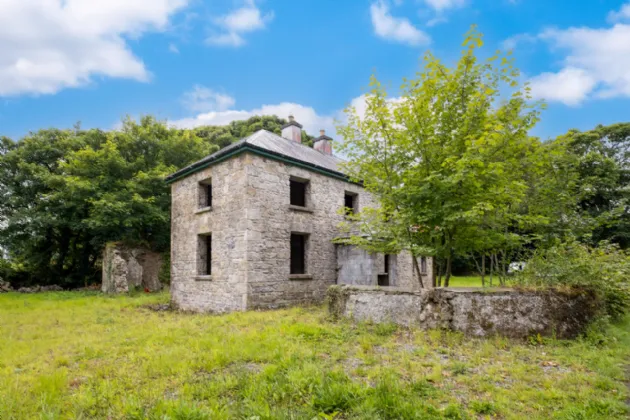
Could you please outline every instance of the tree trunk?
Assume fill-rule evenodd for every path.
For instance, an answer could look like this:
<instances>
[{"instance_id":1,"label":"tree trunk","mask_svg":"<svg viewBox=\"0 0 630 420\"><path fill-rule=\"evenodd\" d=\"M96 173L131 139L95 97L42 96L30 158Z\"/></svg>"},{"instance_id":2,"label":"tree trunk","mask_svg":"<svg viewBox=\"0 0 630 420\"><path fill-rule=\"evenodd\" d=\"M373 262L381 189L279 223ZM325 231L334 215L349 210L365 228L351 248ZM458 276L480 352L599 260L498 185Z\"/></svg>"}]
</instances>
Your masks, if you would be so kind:
<instances>
[{"instance_id":1,"label":"tree trunk","mask_svg":"<svg viewBox=\"0 0 630 420\"><path fill-rule=\"evenodd\" d=\"M449 282L451 275L451 267L452 257L450 253L449 254L447 258L445 280L444 287L449 287Z\"/></svg>"},{"instance_id":2,"label":"tree trunk","mask_svg":"<svg viewBox=\"0 0 630 420\"><path fill-rule=\"evenodd\" d=\"M486 268L485 265L486 261L485 254L482 254L482 269L481 273L482 281L482 287L485 287L485 272Z\"/></svg>"},{"instance_id":3,"label":"tree trunk","mask_svg":"<svg viewBox=\"0 0 630 420\"><path fill-rule=\"evenodd\" d=\"M489 284L491 288L493 285L493 281L494 265L494 261L492 257L493 254L490 254L490 275Z\"/></svg>"},{"instance_id":4,"label":"tree trunk","mask_svg":"<svg viewBox=\"0 0 630 420\"><path fill-rule=\"evenodd\" d=\"M412 255L413 263L416 273L417 274L419 283L421 288L424 288L422 278L421 272L418 264L417 257Z\"/></svg>"}]
</instances>

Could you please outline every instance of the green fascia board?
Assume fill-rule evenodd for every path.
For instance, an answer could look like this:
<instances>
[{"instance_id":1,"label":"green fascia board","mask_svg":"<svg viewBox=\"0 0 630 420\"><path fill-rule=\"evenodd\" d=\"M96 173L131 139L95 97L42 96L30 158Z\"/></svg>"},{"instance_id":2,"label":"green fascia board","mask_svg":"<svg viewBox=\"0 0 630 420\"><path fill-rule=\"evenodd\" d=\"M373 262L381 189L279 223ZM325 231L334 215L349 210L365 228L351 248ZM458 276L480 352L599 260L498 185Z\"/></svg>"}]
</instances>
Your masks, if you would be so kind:
<instances>
[{"instance_id":1,"label":"green fascia board","mask_svg":"<svg viewBox=\"0 0 630 420\"><path fill-rule=\"evenodd\" d=\"M187 171L177 174L172 178L167 177L165 181L168 185L176 181L213 165L224 161L245 152L249 152L256 155L268 158L312 171L327 176L347 182L354 183L360 185L361 183L351 181L349 177L342 173L329 170L328 169L306 163L299 160L293 159L281 154L276 153L248 144L243 145L221 156L217 156L217 158L206 162L198 166L191 168Z\"/></svg>"}]
</instances>

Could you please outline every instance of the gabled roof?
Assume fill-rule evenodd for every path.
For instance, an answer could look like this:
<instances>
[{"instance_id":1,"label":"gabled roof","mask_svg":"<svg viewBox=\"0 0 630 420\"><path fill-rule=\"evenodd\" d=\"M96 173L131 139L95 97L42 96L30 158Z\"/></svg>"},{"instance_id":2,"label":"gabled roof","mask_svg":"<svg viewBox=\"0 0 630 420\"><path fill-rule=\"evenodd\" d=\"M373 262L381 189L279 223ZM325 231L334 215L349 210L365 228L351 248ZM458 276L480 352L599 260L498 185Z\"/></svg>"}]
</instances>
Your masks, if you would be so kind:
<instances>
[{"instance_id":1,"label":"gabled roof","mask_svg":"<svg viewBox=\"0 0 630 420\"><path fill-rule=\"evenodd\" d=\"M339 165L343 160L331 155L327 155L308 146L284 138L266 130L259 130L251 135L232 144L166 177L165 182L170 183L214 164L246 151L273 159L279 160L337 178L348 180L347 176L341 172Z\"/></svg>"}]
</instances>

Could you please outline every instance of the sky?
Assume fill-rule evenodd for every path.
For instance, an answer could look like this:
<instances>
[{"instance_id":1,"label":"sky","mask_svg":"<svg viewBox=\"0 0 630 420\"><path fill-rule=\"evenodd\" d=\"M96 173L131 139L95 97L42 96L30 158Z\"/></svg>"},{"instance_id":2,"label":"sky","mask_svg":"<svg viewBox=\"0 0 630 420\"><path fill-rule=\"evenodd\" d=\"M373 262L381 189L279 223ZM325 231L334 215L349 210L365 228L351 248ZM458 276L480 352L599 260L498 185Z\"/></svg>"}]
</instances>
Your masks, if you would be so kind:
<instances>
[{"instance_id":1,"label":"sky","mask_svg":"<svg viewBox=\"0 0 630 420\"><path fill-rule=\"evenodd\" d=\"M254 115L275 114L285 118L292 113L311 135L324 128L334 136L335 121L343 121L343 109L351 104L360 108L372 73L389 88L394 98L404 77L411 77L420 70L424 53L429 51L451 65L458 59L464 34L474 23L484 35L483 55L499 50L512 49L523 80L530 82L534 97L547 100L548 107L532 134L548 139L574 128L587 131L596 125L630 121L630 2L609 0L210 0L0 0L0 134L17 139L40 128L70 128L79 122L83 128L115 129L126 115L135 118L149 114L180 128L225 123Z\"/></svg>"}]
</instances>

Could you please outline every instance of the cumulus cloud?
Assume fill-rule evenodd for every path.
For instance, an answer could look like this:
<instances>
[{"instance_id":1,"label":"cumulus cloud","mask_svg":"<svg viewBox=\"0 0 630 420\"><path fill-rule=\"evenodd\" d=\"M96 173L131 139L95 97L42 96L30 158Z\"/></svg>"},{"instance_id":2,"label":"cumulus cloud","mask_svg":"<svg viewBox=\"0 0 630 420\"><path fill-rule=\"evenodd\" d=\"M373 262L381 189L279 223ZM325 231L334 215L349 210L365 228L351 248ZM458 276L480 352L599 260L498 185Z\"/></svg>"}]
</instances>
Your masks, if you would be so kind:
<instances>
[{"instance_id":1,"label":"cumulus cloud","mask_svg":"<svg viewBox=\"0 0 630 420\"><path fill-rule=\"evenodd\" d=\"M421 45L425 45L430 43L430 37L425 33L411 24L408 19L404 18L393 17L390 13L388 5L382 1L370 5L370 10L371 18L374 30L377 35L382 38L414 46Z\"/></svg>"},{"instance_id":2,"label":"cumulus cloud","mask_svg":"<svg viewBox=\"0 0 630 420\"><path fill-rule=\"evenodd\" d=\"M564 30L552 29L544 32L538 36L546 42L555 50L567 51L566 55L562 60L564 66L559 72L555 73L556 80L563 81L564 89L556 88L553 95L546 94L541 88L536 90L537 97L547 97L551 100L555 100L569 104L576 104L591 97L607 98L612 97L630 97L630 25L618 24L608 28L598 29L585 27L577 28L569 28ZM551 74L546 74L545 78L551 81Z\"/></svg>"},{"instance_id":3,"label":"cumulus cloud","mask_svg":"<svg viewBox=\"0 0 630 420\"><path fill-rule=\"evenodd\" d=\"M443 11L449 9L461 7L465 5L466 0L425 0L426 4L437 11Z\"/></svg>"},{"instance_id":4,"label":"cumulus cloud","mask_svg":"<svg viewBox=\"0 0 630 420\"><path fill-rule=\"evenodd\" d=\"M170 125L182 128L191 128L206 125L226 125L233 121L247 119L253 116L271 115L275 115L282 118L286 118L290 115L294 115L296 120L301 124L307 132L314 134L323 129L330 133L335 133L335 118L339 115L324 115L320 114L312 107L290 102L284 102L277 104L269 104L263 105L257 108L246 110L229 109L206 112L190 117L168 121Z\"/></svg>"},{"instance_id":5,"label":"cumulus cloud","mask_svg":"<svg viewBox=\"0 0 630 420\"><path fill-rule=\"evenodd\" d=\"M187 5L188 0L27 0L0 0L0 44L2 48L0 55L0 97L23 94L53 94L64 88L81 86L90 83L95 76L132 79L146 82L151 76L140 58L134 56L125 39L141 37L145 32L166 30L172 15Z\"/></svg>"},{"instance_id":6,"label":"cumulus cloud","mask_svg":"<svg viewBox=\"0 0 630 420\"><path fill-rule=\"evenodd\" d=\"M251 32L264 29L269 22L273 19L273 12L263 14L253 0L248 0L244 6L214 20L215 25L218 27L218 32L207 38L207 42L212 45L223 46L238 47L244 45L246 42L244 35Z\"/></svg>"},{"instance_id":7,"label":"cumulus cloud","mask_svg":"<svg viewBox=\"0 0 630 420\"><path fill-rule=\"evenodd\" d=\"M619 11L611 11L608 16L608 21L612 23L623 21L630 21L630 1L629 3L625 3L620 9Z\"/></svg>"},{"instance_id":8,"label":"cumulus cloud","mask_svg":"<svg viewBox=\"0 0 630 420\"><path fill-rule=\"evenodd\" d=\"M544 98L550 101L558 101L570 106L579 105L593 89L597 82L588 72L582 69L571 67L567 67L556 73L543 73L530 80L532 92L532 96L536 98Z\"/></svg>"},{"instance_id":9,"label":"cumulus cloud","mask_svg":"<svg viewBox=\"0 0 630 420\"><path fill-rule=\"evenodd\" d=\"M209 88L199 85L195 85L192 90L184 93L181 100L184 106L189 110L195 112L203 112L224 111L232 107L235 103L234 98L226 94L219 93Z\"/></svg>"},{"instance_id":10,"label":"cumulus cloud","mask_svg":"<svg viewBox=\"0 0 630 420\"><path fill-rule=\"evenodd\" d=\"M511 42L515 45L522 40L545 42L559 59L562 66L558 72L547 72L534 77L531 81L534 98L543 98L573 106L592 98L630 97L630 24L616 23L611 26L603 28L579 27L572 27L565 29L547 29L534 37L530 35L520 35L503 42ZM617 21L630 14L630 2L617 11L611 12L612 19Z\"/></svg>"},{"instance_id":11,"label":"cumulus cloud","mask_svg":"<svg viewBox=\"0 0 630 420\"><path fill-rule=\"evenodd\" d=\"M336 125L348 121L343 109L336 110L329 114L319 113L311 106L290 102L283 102L278 104L267 104L251 109L231 109L215 110L200 113L190 117L169 120L168 125L183 128L192 128L207 125L226 125L233 121L247 119L253 116L275 115L282 118L286 118L292 114L308 133L315 135L320 129L324 129L330 135L334 137L336 133ZM348 105L355 108L357 114L360 118L364 118L367 108L366 95L361 95L350 100ZM400 102L400 97L389 98L387 102Z\"/></svg>"}]
</instances>

